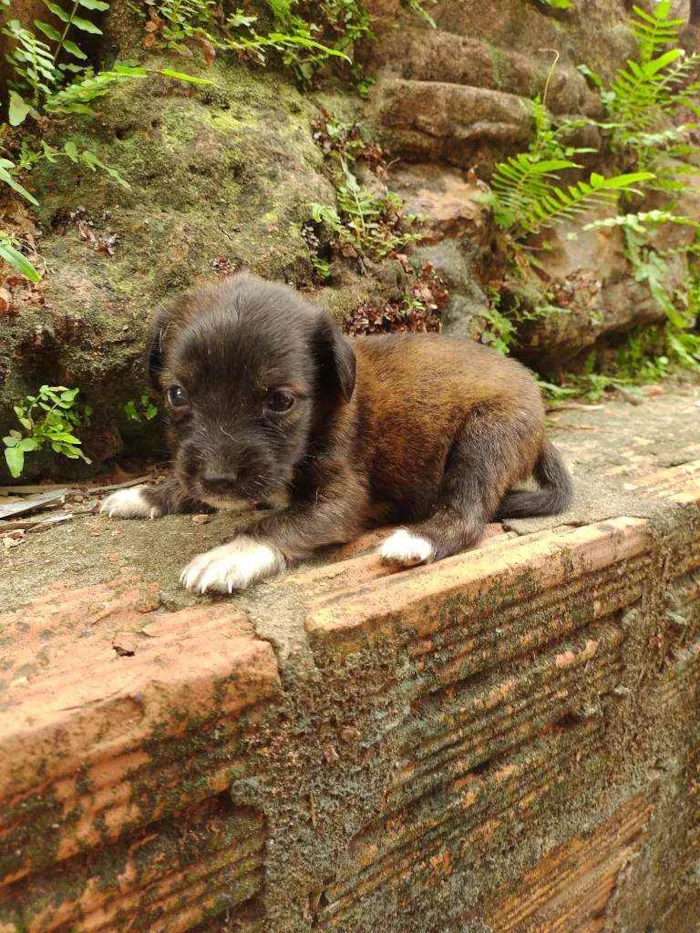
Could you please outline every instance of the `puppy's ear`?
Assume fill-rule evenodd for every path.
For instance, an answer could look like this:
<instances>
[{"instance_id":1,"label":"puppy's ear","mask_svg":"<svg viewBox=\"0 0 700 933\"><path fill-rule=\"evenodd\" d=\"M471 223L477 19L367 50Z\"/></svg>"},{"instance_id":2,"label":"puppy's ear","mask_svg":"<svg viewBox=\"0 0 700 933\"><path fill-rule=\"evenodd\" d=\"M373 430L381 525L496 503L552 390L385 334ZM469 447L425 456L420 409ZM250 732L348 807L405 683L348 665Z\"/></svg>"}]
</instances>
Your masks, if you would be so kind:
<instances>
[{"instance_id":1,"label":"puppy's ear","mask_svg":"<svg viewBox=\"0 0 700 933\"><path fill-rule=\"evenodd\" d=\"M151 338L148 350L148 369L151 383L155 389L161 389L160 375L164 367L165 345L165 337L171 322L172 314L172 307L161 307L156 314L152 325Z\"/></svg>"},{"instance_id":2,"label":"puppy's ear","mask_svg":"<svg viewBox=\"0 0 700 933\"><path fill-rule=\"evenodd\" d=\"M314 345L320 371L322 384L330 391L340 392L347 403L351 400L354 391L356 378L356 359L353 347L333 322L329 315L324 314L321 319L314 335Z\"/></svg>"},{"instance_id":3,"label":"puppy's ear","mask_svg":"<svg viewBox=\"0 0 700 933\"><path fill-rule=\"evenodd\" d=\"M151 383L155 389L161 389L160 377L163 367L163 334L162 330L154 328L148 352L148 368Z\"/></svg>"}]
</instances>

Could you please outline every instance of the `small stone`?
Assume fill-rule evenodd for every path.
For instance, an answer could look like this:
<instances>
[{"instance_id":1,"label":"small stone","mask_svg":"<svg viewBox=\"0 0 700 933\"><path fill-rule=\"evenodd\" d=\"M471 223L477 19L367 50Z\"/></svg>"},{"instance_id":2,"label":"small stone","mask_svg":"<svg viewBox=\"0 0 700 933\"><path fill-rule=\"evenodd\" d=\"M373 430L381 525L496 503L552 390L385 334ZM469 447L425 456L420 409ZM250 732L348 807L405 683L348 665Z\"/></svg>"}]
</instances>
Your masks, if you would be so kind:
<instances>
[{"instance_id":1,"label":"small stone","mask_svg":"<svg viewBox=\"0 0 700 933\"><path fill-rule=\"evenodd\" d=\"M213 517L211 515L204 513L200 514L196 514L192 516L192 522L197 525L203 525L209 523Z\"/></svg>"},{"instance_id":2,"label":"small stone","mask_svg":"<svg viewBox=\"0 0 700 933\"><path fill-rule=\"evenodd\" d=\"M112 647L120 657L127 657L134 656L136 652L136 639L132 633L116 633L113 638L112 643Z\"/></svg>"},{"instance_id":3,"label":"small stone","mask_svg":"<svg viewBox=\"0 0 700 933\"><path fill-rule=\"evenodd\" d=\"M329 744L323 747L323 753L326 760L329 765L338 761L340 757L337 751L334 746Z\"/></svg>"}]
</instances>

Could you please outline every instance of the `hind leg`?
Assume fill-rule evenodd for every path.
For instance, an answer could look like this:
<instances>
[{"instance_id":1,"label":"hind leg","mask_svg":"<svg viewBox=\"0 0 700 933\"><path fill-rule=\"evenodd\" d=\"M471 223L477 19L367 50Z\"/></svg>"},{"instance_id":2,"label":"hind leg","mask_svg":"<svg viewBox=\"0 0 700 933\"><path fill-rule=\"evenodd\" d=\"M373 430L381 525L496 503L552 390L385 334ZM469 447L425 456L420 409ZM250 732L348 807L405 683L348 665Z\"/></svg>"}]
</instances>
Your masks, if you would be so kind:
<instances>
[{"instance_id":1,"label":"hind leg","mask_svg":"<svg viewBox=\"0 0 700 933\"><path fill-rule=\"evenodd\" d=\"M487 412L473 415L456 440L450 453L433 512L430 517L407 528L400 528L383 543L379 553L385 562L407 567L444 558L474 546L484 534L486 524L493 518L506 491L532 469L541 439L535 426L525 421L505 421L491 417Z\"/></svg>"}]
</instances>

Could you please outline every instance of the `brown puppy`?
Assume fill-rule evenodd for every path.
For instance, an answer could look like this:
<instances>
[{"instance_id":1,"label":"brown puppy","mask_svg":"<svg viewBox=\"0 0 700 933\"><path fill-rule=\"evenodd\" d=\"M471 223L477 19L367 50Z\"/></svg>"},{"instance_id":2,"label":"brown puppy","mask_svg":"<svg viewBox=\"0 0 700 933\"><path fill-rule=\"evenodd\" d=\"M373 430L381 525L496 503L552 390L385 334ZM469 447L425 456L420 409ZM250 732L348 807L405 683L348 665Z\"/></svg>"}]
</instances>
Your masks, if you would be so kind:
<instances>
[{"instance_id":1,"label":"brown puppy","mask_svg":"<svg viewBox=\"0 0 700 933\"><path fill-rule=\"evenodd\" d=\"M158 316L149 360L153 377L165 394L175 475L162 485L117 491L102 504L109 516L154 518L170 512L201 511L203 502L215 508L251 508L254 503L282 506L224 545L197 557L183 570L182 581L190 590L230 592L276 573L320 547L349 541L376 521L413 523L391 535L381 548L382 559L402 567L443 558L475 545L491 518L555 513L565 509L571 498L571 481L555 449L544 438L543 407L538 388L528 370L482 345L442 336L403 335L345 339L326 312L308 305L290 288L240 274L223 283L184 296ZM540 491L512 492L512 487L533 473Z\"/></svg>"}]
</instances>

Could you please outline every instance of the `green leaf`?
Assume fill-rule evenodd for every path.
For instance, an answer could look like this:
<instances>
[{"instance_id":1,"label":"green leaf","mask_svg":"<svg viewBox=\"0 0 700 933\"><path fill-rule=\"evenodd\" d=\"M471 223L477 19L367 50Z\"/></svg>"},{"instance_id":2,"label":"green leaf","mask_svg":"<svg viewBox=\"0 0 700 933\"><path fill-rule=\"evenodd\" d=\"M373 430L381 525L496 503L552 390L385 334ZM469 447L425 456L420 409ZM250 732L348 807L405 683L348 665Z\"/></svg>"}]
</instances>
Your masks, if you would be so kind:
<instances>
[{"instance_id":1,"label":"green leaf","mask_svg":"<svg viewBox=\"0 0 700 933\"><path fill-rule=\"evenodd\" d=\"M60 19L66 23L70 23L70 15L57 3L53 2L53 0L44 0L46 7Z\"/></svg>"},{"instance_id":2,"label":"green leaf","mask_svg":"<svg viewBox=\"0 0 700 933\"><path fill-rule=\"evenodd\" d=\"M13 478L17 478L22 474L24 463L24 451L18 446L16 447L6 448L4 452L6 463Z\"/></svg>"},{"instance_id":3,"label":"green leaf","mask_svg":"<svg viewBox=\"0 0 700 933\"><path fill-rule=\"evenodd\" d=\"M39 206L39 202L18 182L14 178L6 169L3 165L3 163L12 165L12 163L4 159L0 161L0 179L10 186L14 190L35 206Z\"/></svg>"},{"instance_id":4,"label":"green leaf","mask_svg":"<svg viewBox=\"0 0 700 933\"><path fill-rule=\"evenodd\" d=\"M13 435L3 437L2 439L6 447L15 447L20 442L21 436L18 432L13 432ZM13 436L18 435L20 436Z\"/></svg>"},{"instance_id":5,"label":"green leaf","mask_svg":"<svg viewBox=\"0 0 700 933\"><path fill-rule=\"evenodd\" d=\"M13 90L9 90L9 121L11 126L17 126L23 123L27 116L32 110L32 106L24 101L20 94Z\"/></svg>"},{"instance_id":6,"label":"green leaf","mask_svg":"<svg viewBox=\"0 0 700 933\"><path fill-rule=\"evenodd\" d=\"M73 162L77 162L79 157L79 153L75 142L69 139L64 145L64 151Z\"/></svg>"},{"instance_id":7,"label":"green leaf","mask_svg":"<svg viewBox=\"0 0 700 933\"><path fill-rule=\"evenodd\" d=\"M72 55L77 58L81 60L87 60L87 55L72 41L68 40L64 40L63 44L63 48Z\"/></svg>"},{"instance_id":8,"label":"green leaf","mask_svg":"<svg viewBox=\"0 0 700 933\"><path fill-rule=\"evenodd\" d=\"M22 275L30 281L36 283L40 281L41 277L38 272L24 255L13 247L6 240L0 239L0 258L6 262Z\"/></svg>"},{"instance_id":9,"label":"green leaf","mask_svg":"<svg viewBox=\"0 0 700 933\"><path fill-rule=\"evenodd\" d=\"M102 30L92 23L91 21L76 16L72 18L72 24L83 31L88 33L102 35Z\"/></svg>"},{"instance_id":10,"label":"green leaf","mask_svg":"<svg viewBox=\"0 0 700 933\"><path fill-rule=\"evenodd\" d=\"M92 10L105 11L109 9L109 3L103 2L103 0L78 0L79 4L84 8Z\"/></svg>"},{"instance_id":11,"label":"green leaf","mask_svg":"<svg viewBox=\"0 0 700 933\"><path fill-rule=\"evenodd\" d=\"M81 445L81 440L73 435L65 432L51 433L51 440L77 446Z\"/></svg>"},{"instance_id":12,"label":"green leaf","mask_svg":"<svg viewBox=\"0 0 700 933\"><path fill-rule=\"evenodd\" d=\"M215 83L211 80L202 78L173 70L169 68L158 69L158 73L164 76L188 83L199 85L212 85Z\"/></svg>"},{"instance_id":13,"label":"green leaf","mask_svg":"<svg viewBox=\"0 0 700 933\"><path fill-rule=\"evenodd\" d=\"M61 34L51 25L39 20L34 20L34 25L45 35L52 40L57 42L61 42Z\"/></svg>"},{"instance_id":14,"label":"green leaf","mask_svg":"<svg viewBox=\"0 0 700 933\"><path fill-rule=\"evenodd\" d=\"M33 438L29 437L21 440L20 445L21 449L26 452L38 449L40 445L38 441Z\"/></svg>"}]
</instances>

